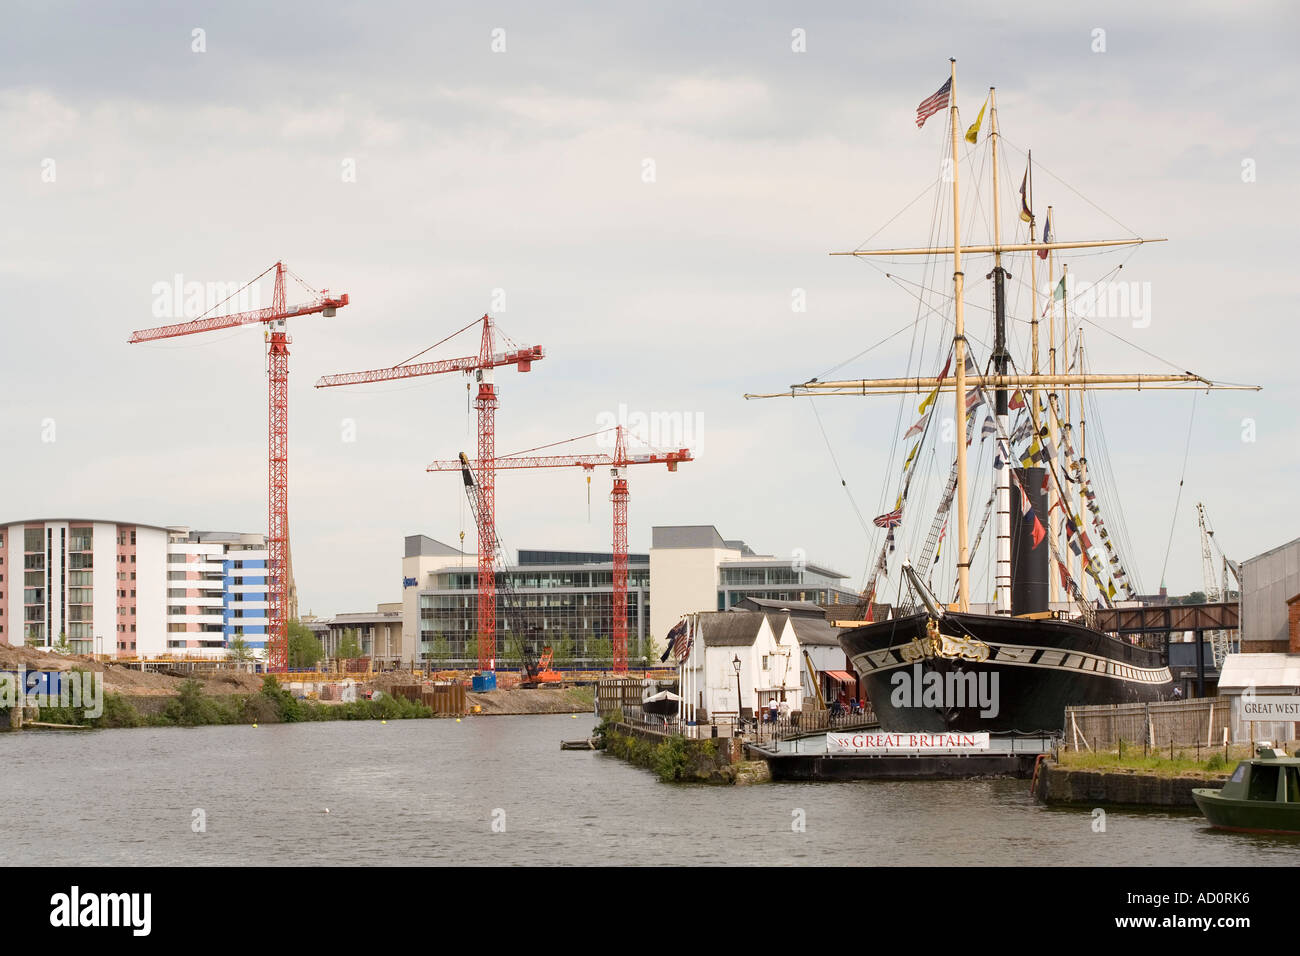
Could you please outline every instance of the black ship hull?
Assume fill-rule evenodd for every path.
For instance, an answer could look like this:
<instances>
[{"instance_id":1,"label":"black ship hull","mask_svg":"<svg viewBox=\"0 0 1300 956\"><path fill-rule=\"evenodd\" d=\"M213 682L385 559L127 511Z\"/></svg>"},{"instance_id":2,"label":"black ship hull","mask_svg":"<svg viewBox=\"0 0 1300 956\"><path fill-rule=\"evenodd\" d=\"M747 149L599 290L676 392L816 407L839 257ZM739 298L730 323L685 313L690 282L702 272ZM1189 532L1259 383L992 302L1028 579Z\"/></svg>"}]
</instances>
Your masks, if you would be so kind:
<instances>
[{"instance_id":1,"label":"black ship hull","mask_svg":"<svg viewBox=\"0 0 1300 956\"><path fill-rule=\"evenodd\" d=\"M1064 730L1064 710L1066 706L1150 702L1172 697L1173 679L1159 652L1144 649L1073 622L949 612L937 624L925 613L874 623L841 632L840 643L863 683L883 730L890 732L988 732L996 734L1061 734Z\"/></svg>"}]
</instances>

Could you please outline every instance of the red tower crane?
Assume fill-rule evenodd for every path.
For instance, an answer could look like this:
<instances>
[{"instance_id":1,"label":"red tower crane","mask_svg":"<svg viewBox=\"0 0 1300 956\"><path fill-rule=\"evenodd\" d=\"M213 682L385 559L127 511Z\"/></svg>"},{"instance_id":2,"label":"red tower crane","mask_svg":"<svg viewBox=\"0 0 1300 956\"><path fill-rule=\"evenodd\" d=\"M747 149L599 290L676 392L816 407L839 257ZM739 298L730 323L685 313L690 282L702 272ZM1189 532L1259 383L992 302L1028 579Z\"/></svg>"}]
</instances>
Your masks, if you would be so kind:
<instances>
[{"instance_id":1,"label":"red tower crane","mask_svg":"<svg viewBox=\"0 0 1300 956\"><path fill-rule=\"evenodd\" d=\"M551 456L528 456L523 452L497 458L494 463L495 469L580 467L590 472L597 467L609 467L613 481L613 488L610 499L613 505L613 618L612 622L613 670L619 673L627 671L627 512L629 493L626 472L628 465L664 463L670 472L675 472L679 463L694 460L688 448L672 450L652 450L646 453L628 454L625 429L621 425L615 427L616 437L613 455L603 452L586 454ZM435 461L428 466L427 471L462 471L462 462L458 459ZM611 429L604 430L526 450L536 451L608 433ZM479 620L482 627L482 574L480 570L480 601ZM494 528L493 535L487 546L493 548L496 537ZM483 565L483 556L480 551L479 566ZM480 645L484 634L480 629ZM490 634L495 638L495 629Z\"/></svg>"},{"instance_id":2,"label":"red tower crane","mask_svg":"<svg viewBox=\"0 0 1300 956\"><path fill-rule=\"evenodd\" d=\"M288 458L288 345L292 340L285 330L287 318L319 313L328 318L350 302L347 293L332 297L327 290L315 291L280 261L236 291L235 295L274 270L275 276L272 304L269 308L218 316L205 315L190 321L133 332L128 342L134 344L251 324L264 324L267 329L268 357L268 567L267 581L269 602L267 651L269 670L283 673L288 665L287 614L289 603ZM310 301L290 307L286 306L285 273L291 275L314 296Z\"/></svg>"},{"instance_id":3,"label":"red tower crane","mask_svg":"<svg viewBox=\"0 0 1300 956\"><path fill-rule=\"evenodd\" d=\"M479 512L484 520L478 522L478 666L481 671L495 671L496 592L492 561L495 538L495 412L499 404L493 381L493 368L514 364L520 372L530 371L532 362L545 357L543 346L516 346L500 352L495 347L495 322L485 315L394 367L324 376L316 384L317 388L381 382L449 372L474 373L479 386L475 402L478 430L478 456L475 463ZM482 329L479 355L414 364L413 360L480 323Z\"/></svg>"}]
</instances>

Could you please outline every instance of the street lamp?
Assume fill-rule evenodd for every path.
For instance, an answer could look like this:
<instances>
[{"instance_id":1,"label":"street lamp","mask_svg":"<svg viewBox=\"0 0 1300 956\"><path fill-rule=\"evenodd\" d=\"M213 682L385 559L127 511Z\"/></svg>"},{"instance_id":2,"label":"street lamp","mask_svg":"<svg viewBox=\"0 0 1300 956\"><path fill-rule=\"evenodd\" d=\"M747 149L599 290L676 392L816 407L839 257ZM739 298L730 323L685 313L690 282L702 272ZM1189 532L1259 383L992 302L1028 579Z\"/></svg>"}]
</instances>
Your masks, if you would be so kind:
<instances>
[{"instance_id":1,"label":"street lamp","mask_svg":"<svg viewBox=\"0 0 1300 956\"><path fill-rule=\"evenodd\" d=\"M737 653L732 662L736 674L737 686L737 723L738 729L741 725L741 691L740 674L742 663Z\"/></svg>"}]
</instances>

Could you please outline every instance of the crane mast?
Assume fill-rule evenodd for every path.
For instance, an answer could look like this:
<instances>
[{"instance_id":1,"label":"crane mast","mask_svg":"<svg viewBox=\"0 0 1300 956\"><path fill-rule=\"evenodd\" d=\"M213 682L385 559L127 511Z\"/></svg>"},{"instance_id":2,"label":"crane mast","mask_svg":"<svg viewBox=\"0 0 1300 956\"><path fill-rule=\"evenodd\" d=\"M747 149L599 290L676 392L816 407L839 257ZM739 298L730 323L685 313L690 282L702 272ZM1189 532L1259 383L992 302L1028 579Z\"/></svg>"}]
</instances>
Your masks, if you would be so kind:
<instances>
[{"instance_id":1,"label":"crane mast","mask_svg":"<svg viewBox=\"0 0 1300 956\"><path fill-rule=\"evenodd\" d=\"M627 671L627 589L628 571L627 514L630 495L627 477L627 467L641 464L664 464L670 472L675 472L679 463L694 460L688 448L665 450L653 449L644 453L629 453L625 428L616 425L615 449L612 455L604 452L567 455L531 456L521 453L495 458L494 469L581 467L589 473L598 467L609 467L613 485L611 498L613 514L611 639L614 671L620 674ZM461 471L469 488L470 468L478 472L483 461L469 462L463 454L459 461L435 461L428 466L427 471ZM480 532L481 547L500 549L494 527L490 541L483 541L485 522L478 519L483 506L479 503L474 512ZM606 434L608 430L565 440L529 450L534 451ZM480 553L480 567L484 560Z\"/></svg>"},{"instance_id":2,"label":"crane mast","mask_svg":"<svg viewBox=\"0 0 1300 956\"><path fill-rule=\"evenodd\" d=\"M477 434L478 456L475 460L475 512L478 535L478 592L477 605L478 669L483 672L494 672L496 653L496 587L491 555L497 546L495 530L495 415L500 402L494 384L494 368L513 365L521 372L529 372L533 362L546 357L542 346L523 346L501 351L495 347L495 323L487 314L394 367L323 376L316 384L317 388L377 383L448 372L460 372L474 376L479 388L473 404L477 413ZM413 364L415 359L452 338L481 323L480 352L475 356Z\"/></svg>"},{"instance_id":3,"label":"crane mast","mask_svg":"<svg viewBox=\"0 0 1300 956\"><path fill-rule=\"evenodd\" d=\"M296 611L296 591L293 586L289 538L288 503L288 405L289 343L286 319L318 313L329 318L350 301L347 294L333 296L326 290L316 292L279 261L228 298L275 270L272 304L269 308L216 316L203 315L194 320L133 332L128 343L134 344L247 325L262 324L266 329L268 397L268 525L267 540L268 556L267 579L268 608L266 649L268 670L282 673L288 669L287 619ZM286 305L285 278L287 273L314 294L310 301L294 306Z\"/></svg>"},{"instance_id":4,"label":"crane mast","mask_svg":"<svg viewBox=\"0 0 1300 956\"><path fill-rule=\"evenodd\" d=\"M1228 581L1226 571L1223 578L1223 586L1220 586L1218 573L1212 551L1218 545L1214 541L1214 532L1210 524L1204 503L1197 503L1198 525L1200 530L1203 573L1203 580L1207 603L1216 603L1225 599ZM1228 653L1232 652L1230 633L1224 629L1209 632L1209 639L1213 652L1216 669L1221 669ZM1227 559L1224 555L1225 569L1227 566Z\"/></svg>"}]
</instances>

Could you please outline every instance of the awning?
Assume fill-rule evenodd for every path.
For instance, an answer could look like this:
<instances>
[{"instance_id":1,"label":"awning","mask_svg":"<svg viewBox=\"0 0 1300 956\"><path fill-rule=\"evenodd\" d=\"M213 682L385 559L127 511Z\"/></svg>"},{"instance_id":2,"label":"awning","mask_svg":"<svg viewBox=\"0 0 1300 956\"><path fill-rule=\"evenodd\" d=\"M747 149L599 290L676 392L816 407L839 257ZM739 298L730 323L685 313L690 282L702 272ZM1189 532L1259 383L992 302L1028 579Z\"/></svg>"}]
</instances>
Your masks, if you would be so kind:
<instances>
[{"instance_id":1,"label":"awning","mask_svg":"<svg viewBox=\"0 0 1300 956\"><path fill-rule=\"evenodd\" d=\"M825 670L822 674L841 684L851 684L856 682L856 678L849 672L832 670Z\"/></svg>"}]
</instances>

